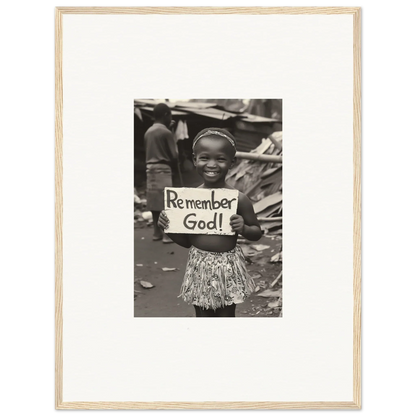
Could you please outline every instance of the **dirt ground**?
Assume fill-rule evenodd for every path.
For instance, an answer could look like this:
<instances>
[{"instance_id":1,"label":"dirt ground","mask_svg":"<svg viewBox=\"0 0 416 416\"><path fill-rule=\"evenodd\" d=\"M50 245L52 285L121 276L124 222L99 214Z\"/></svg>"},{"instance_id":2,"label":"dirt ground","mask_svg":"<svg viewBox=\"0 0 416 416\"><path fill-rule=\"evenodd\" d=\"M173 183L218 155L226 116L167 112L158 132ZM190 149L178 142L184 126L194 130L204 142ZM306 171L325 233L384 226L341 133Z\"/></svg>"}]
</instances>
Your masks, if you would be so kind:
<instances>
[{"instance_id":1,"label":"dirt ground","mask_svg":"<svg viewBox=\"0 0 416 416\"><path fill-rule=\"evenodd\" d=\"M173 243L164 245L161 241L152 241L153 228L143 222L135 223L134 238L135 264L134 271L134 317L194 317L194 308L178 297L186 265L188 250ZM248 261L247 267L249 272L253 277L257 285L257 293L253 293L243 304L236 305L236 317L279 317L282 308L272 308L267 305L272 302L276 302L276 298L265 297L259 296L275 279L279 274L282 267L281 263L270 263L270 258L280 250L280 239L275 240L263 236L259 241L251 244L263 244L271 247L259 252L255 251L247 244L240 244L254 255L247 257ZM142 287L140 281L150 282L155 287L147 289ZM166 272L162 271L162 267L175 268L179 270ZM277 290L282 287L282 281L280 280L272 289Z\"/></svg>"}]
</instances>

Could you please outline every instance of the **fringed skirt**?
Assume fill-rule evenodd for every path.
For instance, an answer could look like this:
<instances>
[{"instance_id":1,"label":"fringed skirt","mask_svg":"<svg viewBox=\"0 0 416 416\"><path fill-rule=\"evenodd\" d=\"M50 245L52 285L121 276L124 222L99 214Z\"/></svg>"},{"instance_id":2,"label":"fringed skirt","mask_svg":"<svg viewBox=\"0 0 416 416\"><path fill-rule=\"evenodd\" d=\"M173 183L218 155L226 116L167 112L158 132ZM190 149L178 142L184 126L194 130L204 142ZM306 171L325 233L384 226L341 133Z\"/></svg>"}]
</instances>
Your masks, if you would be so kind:
<instances>
[{"instance_id":1,"label":"fringed skirt","mask_svg":"<svg viewBox=\"0 0 416 416\"><path fill-rule=\"evenodd\" d=\"M186 270L179 297L182 297L185 302L198 306L204 309L215 309L234 304L242 303L254 290L255 283L246 270L244 255L238 244L233 250L225 252L212 252L206 251L193 247L190 248Z\"/></svg>"}]
</instances>

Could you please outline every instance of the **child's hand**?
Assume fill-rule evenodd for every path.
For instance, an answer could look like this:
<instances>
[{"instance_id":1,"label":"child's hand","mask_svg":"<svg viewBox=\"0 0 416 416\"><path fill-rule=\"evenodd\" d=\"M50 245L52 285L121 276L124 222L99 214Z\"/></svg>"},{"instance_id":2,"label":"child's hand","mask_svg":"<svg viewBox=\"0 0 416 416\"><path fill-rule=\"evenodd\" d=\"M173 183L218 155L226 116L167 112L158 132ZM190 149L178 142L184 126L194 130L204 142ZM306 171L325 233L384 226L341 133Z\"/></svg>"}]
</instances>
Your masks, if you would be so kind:
<instances>
[{"instance_id":1,"label":"child's hand","mask_svg":"<svg viewBox=\"0 0 416 416\"><path fill-rule=\"evenodd\" d=\"M169 224L169 220L165 212L166 211L161 211L158 221L158 225L162 230L166 230L167 229Z\"/></svg>"},{"instance_id":2,"label":"child's hand","mask_svg":"<svg viewBox=\"0 0 416 416\"><path fill-rule=\"evenodd\" d=\"M232 230L232 231L242 234L244 229L244 220L242 216L235 214L230 217L230 223Z\"/></svg>"}]
</instances>

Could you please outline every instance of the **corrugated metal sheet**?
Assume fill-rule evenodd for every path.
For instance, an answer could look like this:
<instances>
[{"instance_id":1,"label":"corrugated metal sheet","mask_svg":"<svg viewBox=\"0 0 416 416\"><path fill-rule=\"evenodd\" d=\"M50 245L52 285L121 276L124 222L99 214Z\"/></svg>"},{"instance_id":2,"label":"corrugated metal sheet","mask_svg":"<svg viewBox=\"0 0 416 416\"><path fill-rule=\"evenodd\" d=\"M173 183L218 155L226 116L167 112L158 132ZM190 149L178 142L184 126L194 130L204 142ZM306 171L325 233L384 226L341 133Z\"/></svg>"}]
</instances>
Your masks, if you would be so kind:
<instances>
[{"instance_id":1,"label":"corrugated metal sheet","mask_svg":"<svg viewBox=\"0 0 416 416\"><path fill-rule=\"evenodd\" d=\"M143 105L140 105L136 108L138 108L141 110L146 111L152 115L153 117L153 108L155 107ZM180 116L184 116L188 114L187 112L177 110L177 109L172 108L171 111L171 112L173 116L177 115Z\"/></svg>"},{"instance_id":2,"label":"corrugated metal sheet","mask_svg":"<svg viewBox=\"0 0 416 416\"><path fill-rule=\"evenodd\" d=\"M250 99L248 107L246 109L247 112L251 114L275 119L280 122L282 121L282 99Z\"/></svg>"},{"instance_id":3,"label":"corrugated metal sheet","mask_svg":"<svg viewBox=\"0 0 416 416\"><path fill-rule=\"evenodd\" d=\"M281 123L253 123L242 120L237 120L235 123L235 127L233 133L236 139L237 145L237 151L243 151L248 152L252 150L261 144L263 138L268 137L272 133L277 130L281 129Z\"/></svg>"},{"instance_id":4,"label":"corrugated metal sheet","mask_svg":"<svg viewBox=\"0 0 416 416\"><path fill-rule=\"evenodd\" d=\"M209 103L195 102L187 101L185 102L174 102L174 105L178 107L183 107L199 109L204 108L211 108L216 106L216 104L214 103Z\"/></svg>"},{"instance_id":5,"label":"corrugated metal sheet","mask_svg":"<svg viewBox=\"0 0 416 416\"><path fill-rule=\"evenodd\" d=\"M239 117L242 117L242 120L249 122L258 123L273 123L278 122L278 120L273 118L269 118L256 115L253 115L248 113L244 113Z\"/></svg>"},{"instance_id":6,"label":"corrugated metal sheet","mask_svg":"<svg viewBox=\"0 0 416 416\"><path fill-rule=\"evenodd\" d=\"M228 111L236 113L240 113L245 111L248 107L250 100L246 99L196 99L190 101L197 103L208 103L214 105L219 106Z\"/></svg>"},{"instance_id":7,"label":"corrugated metal sheet","mask_svg":"<svg viewBox=\"0 0 416 416\"><path fill-rule=\"evenodd\" d=\"M190 113L198 114L198 115L219 120L226 120L230 118L235 117L235 114L227 112L228 111L212 108L198 109L181 107L181 109Z\"/></svg>"},{"instance_id":8,"label":"corrugated metal sheet","mask_svg":"<svg viewBox=\"0 0 416 416\"><path fill-rule=\"evenodd\" d=\"M257 114L252 114L248 112L232 112L224 109L227 105L231 108L237 108L236 105L244 104L245 100L202 100L202 102L196 100L179 102L165 102L171 109L173 116L177 116L188 121L188 127L195 126L196 130L204 128L211 123L208 119L212 119L212 126L219 126L228 128L235 136L238 151L251 151L260 144L262 139L268 136L275 131L281 130L281 123L278 119L280 118L278 111L281 106L281 100L268 100L257 99L249 100L250 104L247 109L251 108L253 112L257 112ZM153 109L156 104L161 101L157 100L136 99L134 104L141 109L147 117L152 117ZM273 114L279 115L275 118L271 118L266 116L273 110Z\"/></svg>"},{"instance_id":9,"label":"corrugated metal sheet","mask_svg":"<svg viewBox=\"0 0 416 416\"><path fill-rule=\"evenodd\" d=\"M260 135L254 132L251 132L235 130L234 132L234 136L236 139L236 145L237 151L249 152L258 146L261 142L264 137L262 134Z\"/></svg>"},{"instance_id":10,"label":"corrugated metal sheet","mask_svg":"<svg viewBox=\"0 0 416 416\"><path fill-rule=\"evenodd\" d=\"M152 108L157 104L162 101L155 100L149 99L135 99L134 101L135 105L150 105ZM169 105L169 103L167 101L165 104Z\"/></svg>"}]
</instances>

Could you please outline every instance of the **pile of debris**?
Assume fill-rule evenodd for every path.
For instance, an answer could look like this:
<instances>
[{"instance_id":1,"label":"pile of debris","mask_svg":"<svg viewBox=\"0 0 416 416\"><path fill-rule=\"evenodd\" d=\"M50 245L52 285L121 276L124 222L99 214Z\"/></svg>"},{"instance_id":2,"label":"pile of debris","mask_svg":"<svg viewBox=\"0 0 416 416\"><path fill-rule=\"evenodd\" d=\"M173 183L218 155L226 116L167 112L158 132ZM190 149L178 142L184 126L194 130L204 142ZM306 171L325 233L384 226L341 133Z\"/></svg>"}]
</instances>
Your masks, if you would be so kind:
<instances>
[{"instance_id":1,"label":"pile of debris","mask_svg":"<svg viewBox=\"0 0 416 416\"><path fill-rule=\"evenodd\" d=\"M242 249L246 260L248 272L255 282L255 288L254 293L247 304L248 308L243 309L242 313L254 316L282 316L282 292L283 278L281 253L282 243L280 236L276 236L275 241L269 243L263 238L260 243L252 244L246 240L239 239L240 246Z\"/></svg>"},{"instance_id":2,"label":"pile of debris","mask_svg":"<svg viewBox=\"0 0 416 416\"><path fill-rule=\"evenodd\" d=\"M135 228L137 227L142 223L148 226L152 225L153 223L152 213L146 210L147 201L144 195L139 195L136 189L134 187L134 220Z\"/></svg>"},{"instance_id":3,"label":"pile of debris","mask_svg":"<svg viewBox=\"0 0 416 416\"><path fill-rule=\"evenodd\" d=\"M282 163L274 161L262 160L261 155L267 155L282 156L282 132L275 132L266 139L255 149L251 153L259 158L256 159L244 159L230 170L227 179L228 183L248 196L253 202L254 210L266 235L271 234L281 234L283 209L282 204Z\"/></svg>"}]
</instances>

